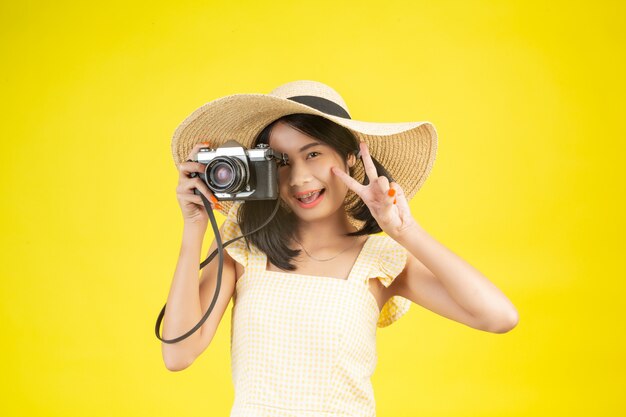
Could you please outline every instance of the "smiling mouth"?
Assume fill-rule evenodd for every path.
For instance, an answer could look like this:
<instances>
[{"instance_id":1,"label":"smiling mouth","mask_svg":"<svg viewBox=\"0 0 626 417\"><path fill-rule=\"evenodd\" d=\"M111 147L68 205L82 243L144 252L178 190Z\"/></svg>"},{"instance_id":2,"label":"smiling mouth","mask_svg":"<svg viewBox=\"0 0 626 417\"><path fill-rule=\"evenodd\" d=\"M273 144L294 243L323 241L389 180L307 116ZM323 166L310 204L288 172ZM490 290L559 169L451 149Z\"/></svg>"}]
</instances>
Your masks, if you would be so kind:
<instances>
[{"instance_id":1,"label":"smiling mouth","mask_svg":"<svg viewBox=\"0 0 626 417\"><path fill-rule=\"evenodd\" d=\"M322 195L325 191L325 189L321 189L313 193L311 193L301 197L295 197L296 199L305 204L308 204L314 201Z\"/></svg>"}]
</instances>

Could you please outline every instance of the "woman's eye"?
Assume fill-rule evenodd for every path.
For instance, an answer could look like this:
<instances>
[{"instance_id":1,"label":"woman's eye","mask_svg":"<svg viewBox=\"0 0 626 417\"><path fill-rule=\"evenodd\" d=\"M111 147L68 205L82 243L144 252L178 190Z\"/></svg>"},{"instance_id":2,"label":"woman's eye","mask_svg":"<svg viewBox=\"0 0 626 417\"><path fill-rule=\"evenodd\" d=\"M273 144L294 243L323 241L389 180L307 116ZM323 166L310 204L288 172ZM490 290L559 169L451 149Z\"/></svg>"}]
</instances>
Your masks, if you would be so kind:
<instances>
[{"instance_id":1,"label":"woman's eye","mask_svg":"<svg viewBox=\"0 0 626 417\"><path fill-rule=\"evenodd\" d=\"M283 167L288 166L290 165L288 161L286 161L283 159L278 159L277 161L278 167ZM312 157L315 157L321 153L314 151L309 153L308 154L307 156L315 155Z\"/></svg>"}]
</instances>

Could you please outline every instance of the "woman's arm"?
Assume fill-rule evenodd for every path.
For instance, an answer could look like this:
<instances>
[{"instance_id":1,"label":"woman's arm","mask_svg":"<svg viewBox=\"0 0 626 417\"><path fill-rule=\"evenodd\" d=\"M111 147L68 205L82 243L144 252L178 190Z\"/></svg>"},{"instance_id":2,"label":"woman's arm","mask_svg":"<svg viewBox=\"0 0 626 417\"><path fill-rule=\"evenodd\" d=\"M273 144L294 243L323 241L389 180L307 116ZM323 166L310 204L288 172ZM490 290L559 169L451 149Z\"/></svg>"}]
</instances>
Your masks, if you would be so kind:
<instances>
[{"instance_id":1,"label":"woman's arm","mask_svg":"<svg viewBox=\"0 0 626 417\"><path fill-rule=\"evenodd\" d=\"M392 237L409 252L406 267L389 288L392 295L400 295L417 303L432 311L475 328L495 333L504 333L514 328L519 320L517 311L509 299L491 282L477 270L427 233L416 221L410 228Z\"/></svg>"},{"instance_id":2,"label":"woman's arm","mask_svg":"<svg viewBox=\"0 0 626 417\"><path fill-rule=\"evenodd\" d=\"M412 300L417 300L426 307L444 316L453 318L474 327L493 332L501 333L511 330L518 323L518 315L514 306L499 289L478 271L428 234L413 217L403 189L397 182L390 183L387 177L378 175L377 170L372 160L366 142L360 142L360 148L363 164L369 181L367 185L361 184L341 169L336 167L331 168L332 173L337 176L365 202L381 229L408 250L409 256L404 271L397 277L389 288L388 295L398 294Z\"/></svg>"},{"instance_id":3,"label":"woman's arm","mask_svg":"<svg viewBox=\"0 0 626 417\"><path fill-rule=\"evenodd\" d=\"M167 301L163 322L163 339L171 339L180 336L191 329L201 318L201 311L199 293L199 267L202 243L207 225L185 222L183 230L183 236L177 264ZM162 354L166 367L172 371L186 368L191 360L191 353L194 349L194 345L199 343L201 328L189 337L179 342L171 344L162 343Z\"/></svg>"},{"instance_id":4,"label":"woman's arm","mask_svg":"<svg viewBox=\"0 0 626 417\"><path fill-rule=\"evenodd\" d=\"M207 310L214 296L217 277L218 261L217 257L202 269L202 280L198 280L201 249L206 225L186 222L184 226L182 243L176 269L170 289L163 321L163 339L172 339L178 337L192 329L201 319ZM162 354L166 367L172 371L178 371L187 368L208 346L231 299L234 291L235 281L235 273L234 260L224 251L224 261L220 291L214 309L200 329L182 341L175 343L162 343ZM217 247L214 239L207 256Z\"/></svg>"}]
</instances>

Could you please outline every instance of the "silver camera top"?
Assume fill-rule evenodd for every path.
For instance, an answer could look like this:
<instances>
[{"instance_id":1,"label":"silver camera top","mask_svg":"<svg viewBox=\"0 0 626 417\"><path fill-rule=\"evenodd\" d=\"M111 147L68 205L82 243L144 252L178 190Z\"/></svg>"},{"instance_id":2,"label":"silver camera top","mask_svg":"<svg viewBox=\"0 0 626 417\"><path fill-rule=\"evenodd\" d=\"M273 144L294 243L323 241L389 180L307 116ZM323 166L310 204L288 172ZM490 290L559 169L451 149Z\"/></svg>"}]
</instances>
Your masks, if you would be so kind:
<instances>
[{"instance_id":1,"label":"silver camera top","mask_svg":"<svg viewBox=\"0 0 626 417\"><path fill-rule=\"evenodd\" d=\"M256 161L269 160L274 158L274 151L266 144L260 144L255 147L257 148L246 149L238 142L234 140L229 140L221 146L217 148L201 148L198 153L197 162L206 163L219 156L225 156L236 157L243 160L245 163L248 159L251 161Z\"/></svg>"}]
</instances>

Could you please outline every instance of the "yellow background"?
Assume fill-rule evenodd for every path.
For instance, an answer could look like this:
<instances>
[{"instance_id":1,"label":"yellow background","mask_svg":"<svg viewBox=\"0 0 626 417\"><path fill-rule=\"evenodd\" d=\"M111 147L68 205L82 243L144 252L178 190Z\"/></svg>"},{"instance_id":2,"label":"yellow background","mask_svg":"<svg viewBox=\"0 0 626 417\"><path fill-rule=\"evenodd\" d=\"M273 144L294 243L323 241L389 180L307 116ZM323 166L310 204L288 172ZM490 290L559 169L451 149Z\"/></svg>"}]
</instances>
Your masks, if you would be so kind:
<instances>
[{"instance_id":1,"label":"yellow background","mask_svg":"<svg viewBox=\"0 0 626 417\"><path fill-rule=\"evenodd\" d=\"M378 331L379 362L373 378L379 416L615 416L624 414L624 174L624 2L464 1L389 1L380 2L133 1L83 2L4 2L0 5L2 110L1 318L3 376L1 416L227 416L233 401L229 353L230 307L211 346L186 371L174 373L165 368L153 324L167 296L180 245L182 218L175 193L178 178L170 151L171 134L181 121L202 104L225 95L244 92L265 93L284 82L310 78L327 83L343 95L354 119L384 122L429 120L439 133L438 155L431 175L411 205L415 218L437 239L480 270L512 300L521 315L518 327L504 335L471 329L415 305L399 322ZM209 230L203 253L212 239Z\"/></svg>"}]
</instances>

